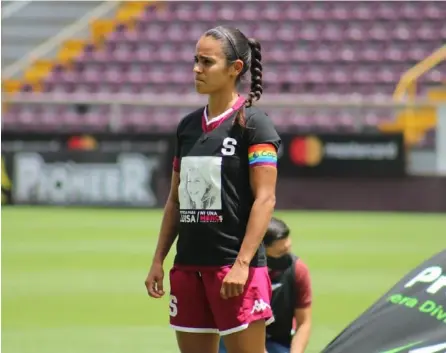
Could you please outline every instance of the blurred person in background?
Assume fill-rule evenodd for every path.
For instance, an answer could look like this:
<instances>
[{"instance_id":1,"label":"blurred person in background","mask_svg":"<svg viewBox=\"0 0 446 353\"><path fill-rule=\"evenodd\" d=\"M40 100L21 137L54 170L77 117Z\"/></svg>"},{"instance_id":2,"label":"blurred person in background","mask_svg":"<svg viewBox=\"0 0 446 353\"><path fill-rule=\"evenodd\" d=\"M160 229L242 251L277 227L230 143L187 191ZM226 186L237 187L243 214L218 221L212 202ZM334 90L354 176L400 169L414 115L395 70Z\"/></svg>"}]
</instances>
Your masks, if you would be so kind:
<instances>
[{"instance_id":1,"label":"blurred person in background","mask_svg":"<svg viewBox=\"0 0 446 353\"><path fill-rule=\"evenodd\" d=\"M163 296L163 263L178 234L177 253L170 274L170 324L176 331L177 340L181 353L218 353L219 337L223 336L228 353L263 353L267 324L273 321L270 303L272 290L268 274L265 249L262 241L274 209L277 172L277 153L281 141L269 117L262 111L252 106L253 101L259 99L263 91L262 80L261 48L259 42L248 38L236 28L217 27L206 32L197 42L194 69L197 93L209 95L208 104L185 117L177 127L177 144L170 193L166 204L157 246L145 284L150 297L159 298ZM247 98L242 97L236 89L240 80L249 70L251 75L251 89Z\"/></svg>"},{"instance_id":2,"label":"blurred person in background","mask_svg":"<svg viewBox=\"0 0 446 353\"><path fill-rule=\"evenodd\" d=\"M303 353L309 341L312 322L311 318L312 294L310 275L307 265L299 258L291 252L290 228L280 219L273 217L267 230L264 240L266 248L268 268L273 290L272 306L275 322L267 327L266 348L266 353ZM220 353L227 353L223 341L220 341Z\"/></svg>"}]
</instances>

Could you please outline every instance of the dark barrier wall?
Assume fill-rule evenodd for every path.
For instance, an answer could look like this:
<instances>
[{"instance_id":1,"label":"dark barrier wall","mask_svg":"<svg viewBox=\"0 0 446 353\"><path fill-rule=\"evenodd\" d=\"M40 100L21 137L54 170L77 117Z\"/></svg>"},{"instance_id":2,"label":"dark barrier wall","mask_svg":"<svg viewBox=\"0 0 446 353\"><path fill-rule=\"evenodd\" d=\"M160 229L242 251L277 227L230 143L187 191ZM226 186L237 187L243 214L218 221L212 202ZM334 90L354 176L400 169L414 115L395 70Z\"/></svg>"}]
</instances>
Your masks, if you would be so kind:
<instances>
[{"instance_id":1,"label":"dark barrier wall","mask_svg":"<svg viewBox=\"0 0 446 353\"><path fill-rule=\"evenodd\" d=\"M61 152L26 152L4 153L7 171L11 170L12 187L11 194L14 204L46 204L79 205L128 206L155 207L159 206L158 183L163 176L160 172L160 159L158 154L146 152L126 152L65 151Z\"/></svg>"},{"instance_id":2,"label":"dark barrier wall","mask_svg":"<svg viewBox=\"0 0 446 353\"><path fill-rule=\"evenodd\" d=\"M379 179L351 178L341 179L333 178L301 179L281 178L277 186L277 197L276 209L327 210L372 211L396 211L431 212L446 212L446 177L415 177L409 176L402 180L396 179ZM166 179L160 186L160 193L165 201L167 197L170 180Z\"/></svg>"},{"instance_id":3,"label":"dark barrier wall","mask_svg":"<svg viewBox=\"0 0 446 353\"><path fill-rule=\"evenodd\" d=\"M378 179L356 178L337 179L333 178L306 179L281 179L277 189L277 207L281 209L347 210L401 211L446 212L446 177L418 177L410 176L403 179Z\"/></svg>"},{"instance_id":4,"label":"dark barrier wall","mask_svg":"<svg viewBox=\"0 0 446 353\"><path fill-rule=\"evenodd\" d=\"M162 207L167 197L175 139L172 135L155 135L141 134L115 135L107 134L90 136L66 135L38 135L2 134L2 203L31 204L50 204L121 207ZM281 135L284 142L279 163L279 182L277 188L277 209L381 210L407 211L446 212L446 178L426 178L405 176L405 156L401 136L397 135L348 135Z\"/></svg>"},{"instance_id":5,"label":"dark barrier wall","mask_svg":"<svg viewBox=\"0 0 446 353\"><path fill-rule=\"evenodd\" d=\"M319 134L315 135L281 134L283 144L279 166L280 176L291 177L310 177L314 178L325 177L403 177L405 173L405 154L404 143L402 134L379 134L340 133L336 134Z\"/></svg>"},{"instance_id":6,"label":"dark barrier wall","mask_svg":"<svg viewBox=\"0 0 446 353\"><path fill-rule=\"evenodd\" d=\"M2 177L2 203L26 204L126 207L160 207L163 203L162 182L168 178L171 168L175 141L172 135L156 135L138 134L120 135L104 134L100 135L36 134L28 135L18 134L2 134Z\"/></svg>"}]
</instances>

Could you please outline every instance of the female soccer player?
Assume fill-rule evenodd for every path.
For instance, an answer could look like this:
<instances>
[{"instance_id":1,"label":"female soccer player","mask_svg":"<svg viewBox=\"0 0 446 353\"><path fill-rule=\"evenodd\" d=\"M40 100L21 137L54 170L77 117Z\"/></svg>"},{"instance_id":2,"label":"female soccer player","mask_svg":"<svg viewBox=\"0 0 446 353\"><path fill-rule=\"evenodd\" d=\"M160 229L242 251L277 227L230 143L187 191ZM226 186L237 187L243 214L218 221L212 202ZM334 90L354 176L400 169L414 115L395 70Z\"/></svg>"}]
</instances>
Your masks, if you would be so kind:
<instances>
[{"instance_id":1,"label":"female soccer player","mask_svg":"<svg viewBox=\"0 0 446 353\"><path fill-rule=\"evenodd\" d=\"M311 316L312 292L310 276L308 268L303 261L291 253L291 247L290 228L281 220L273 217L264 238L264 242L266 249L269 272L273 290L271 305L275 319L275 322L267 327L266 348L266 353L303 353L308 343L311 329ZM227 353L224 345L221 340L219 353Z\"/></svg>"},{"instance_id":2,"label":"female soccer player","mask_svg":"<svg viewBox=\"0 0 446 353\"><path fill-rule=\"evenodd\" d=\"M150 296L156 298L163 296L163 262L177 236L177 251L173 267L170 272L170 324L176 331L177 340L181 353L218 353L219 335L222 335L229 353L264 353L265 326L273 321L270 300L272 291L266 264L266 255L262 241L275 205L275 197L277 153L281 141L269 117L260 110L252 106L253 101L259 99L262 93L262 72L260 44L246 36L237 29L218 27L206 32L197 42L194 67L196 92L209 95L208 105L188 115L179 123L170 194L166 203L157 246L149 273L145 283ZM237 84L249 69L251 74L251 90L246 100L237 92ZM182 202L206 194L213 195L212 201L199 208L200 202ZM200 178L196 177L195 170L200 170Z\"/></svg>"}]
</instances>

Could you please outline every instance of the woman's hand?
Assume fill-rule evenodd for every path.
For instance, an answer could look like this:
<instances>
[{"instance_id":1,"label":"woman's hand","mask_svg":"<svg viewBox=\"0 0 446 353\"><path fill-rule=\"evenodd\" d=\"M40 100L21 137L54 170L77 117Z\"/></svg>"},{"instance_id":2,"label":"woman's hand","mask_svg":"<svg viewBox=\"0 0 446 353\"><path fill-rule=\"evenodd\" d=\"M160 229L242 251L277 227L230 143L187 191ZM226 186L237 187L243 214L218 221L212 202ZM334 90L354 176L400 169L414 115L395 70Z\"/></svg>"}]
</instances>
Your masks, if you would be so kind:
<instances>
[{"instance_id":1,"label":"woman's hand","mask_svg":"<svg viewBox=\"0 0 446 353\"><path fill-rule=\"evenodd\" d=\"M162 264L157 262L154 262L151 267L145 281L145 285L147 289L148 295L154 298L161 298L165 293L163 289L164 272Z\"/></svg>"},{"instance_id":2,"label":"woman's hand","mask_svg":"<svg viewBox=\"0 0 446 353\"><path fill-rule=\"evenodd\" d=\"M249 266L240 264L239 263L235 263L227 274L223 280L222 286L220 292L220 294L223 299L227 299L241 295L244 291L245 285L248 279L249 273Z\"/></svg>"}]
</instances>

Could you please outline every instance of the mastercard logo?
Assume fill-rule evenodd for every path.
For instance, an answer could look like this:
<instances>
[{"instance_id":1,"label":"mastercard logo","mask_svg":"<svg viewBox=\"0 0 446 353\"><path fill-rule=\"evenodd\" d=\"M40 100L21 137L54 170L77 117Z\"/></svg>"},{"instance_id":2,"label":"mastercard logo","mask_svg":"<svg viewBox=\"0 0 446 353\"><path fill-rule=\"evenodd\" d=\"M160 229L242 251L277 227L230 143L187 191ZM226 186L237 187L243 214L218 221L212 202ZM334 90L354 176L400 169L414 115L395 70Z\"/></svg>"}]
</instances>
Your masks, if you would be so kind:
<instances>
[{"instance_id":1,"label":"mastercard logo","mask_svg":"<svg viewBox=\"0 0 446 353\"><path fill-rule=\"evenodd\" d=\"M317 137L313 136L309 136L307 137L297 137L293 139L290 145L289 150L289 155L292 162L298 165L310 166L314 166L318 165L321 161L323 157L323 146L321 142Z\"/></svg>"},{"instance_id":2,"label":"mastercard logo","mask_svg":"<svg viewBox=\"0 0 446 353\"><path fill-rule=\"evenodd\" d=\"M97 141L92 137L88 135L85 135L81 136L75 136L71 137L68 141L68 148L72 150L92 150L96 148L97 146Z\"/></svg>"}]
</instances>

